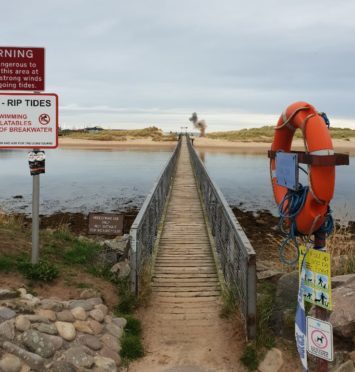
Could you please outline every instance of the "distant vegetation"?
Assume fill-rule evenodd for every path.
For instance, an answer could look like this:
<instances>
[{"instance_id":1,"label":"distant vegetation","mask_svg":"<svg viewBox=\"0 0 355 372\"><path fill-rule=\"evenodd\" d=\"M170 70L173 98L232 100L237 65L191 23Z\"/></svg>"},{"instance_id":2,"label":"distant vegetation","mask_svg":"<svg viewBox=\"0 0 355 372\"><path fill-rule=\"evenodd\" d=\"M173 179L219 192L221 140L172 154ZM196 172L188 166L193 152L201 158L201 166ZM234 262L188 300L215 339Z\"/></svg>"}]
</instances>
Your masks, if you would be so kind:
<instances>
[{"instance_id":1,"label":"distant vegetation","mask_svg":"<svg viewBox=\"0 0 355 372\"><path fill-rule=\"evenodd\" d=\"M236 131L216 132L208 133L206 137L213 139L221 139L231 141L254 142L264 142L271 143L273 139L274 133L274 126L264 126L259 128L244 129ZM355 130L347 128L331 128L330 130L332 138L337 139L350 140L350 138L355 138ZM302 138L302 133L298 129L295 134L296 138Z\"/></svg>"},{"instance_id":2,"label":"distant vegetation","mask_svg":"<svg viewBox=\"0 0 355 372\"><path fill-rule=\"evenodd\" d=\"M92 140L107 141L124 141L128 139L137 139L150 138L154 141L172 141L176 140L176 135L172 133L168 135L164 135L162 130L156 127L152 126L147 128L140 129L126 130L102 130L100 127L100 130L62 130L60 134L62 136L66 136L71 138L80 139Z\"/></svg>"}]
</instances>

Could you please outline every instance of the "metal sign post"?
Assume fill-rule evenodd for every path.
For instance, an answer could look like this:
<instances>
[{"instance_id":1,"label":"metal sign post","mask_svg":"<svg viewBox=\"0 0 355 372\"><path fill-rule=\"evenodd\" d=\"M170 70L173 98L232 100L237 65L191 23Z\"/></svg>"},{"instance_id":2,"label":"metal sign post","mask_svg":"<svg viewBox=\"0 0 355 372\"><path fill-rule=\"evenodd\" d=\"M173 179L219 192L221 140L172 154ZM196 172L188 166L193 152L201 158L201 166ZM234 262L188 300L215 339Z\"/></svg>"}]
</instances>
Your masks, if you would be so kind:
<instances>
[{"instance_id":1,"label":"metal sign post","mask_svg":"<svg viewBox=\"0 0 355 372\"><path fill-rule=\"evenodd\" d=\"M39 210L40 188L40 174L45 173L45 152L38 150L34 150L28 154L28 159L30 168L30 172L33 178L32 203L32 251L31 260L32 264L38 263L39 259L39 226L40 222L39 217Z\"/></svg>"},{"instance_id":2,"label":"metal sign post","mask_svg":"<svg viewBox=\"0 0 355 372\"><path fill-rule=\"evenodd\" d=\"M32 249L31 264L37 264L39 259L39 206L40 184L40 175L33 175L33 180L32 203Z\"/></svg>"}]
</instances>

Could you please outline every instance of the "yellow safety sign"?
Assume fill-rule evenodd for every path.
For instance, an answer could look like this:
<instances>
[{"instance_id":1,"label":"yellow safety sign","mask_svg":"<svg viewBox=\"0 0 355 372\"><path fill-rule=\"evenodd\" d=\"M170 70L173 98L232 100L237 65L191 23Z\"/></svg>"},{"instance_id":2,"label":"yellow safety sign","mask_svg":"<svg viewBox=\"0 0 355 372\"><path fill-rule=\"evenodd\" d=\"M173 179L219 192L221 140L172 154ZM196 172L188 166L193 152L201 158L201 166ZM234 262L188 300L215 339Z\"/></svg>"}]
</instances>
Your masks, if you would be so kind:
<instances>
[{"instance_id":1,"label":"yellow safety sign","mask_svg":"<svg viewBox=\"0 0 355 372\"><path fill-rule=\"evenodd\" d=\"M304 300L311 303L329 310L332 310L331 291L331 259L329 253L313 249L309 249L306 255L305 262L305 269L302 277L304 285ZM301 267L306 250L306 246L300 246L299 263L299 269L301 274Z\"/></svg>"}]
</instances>

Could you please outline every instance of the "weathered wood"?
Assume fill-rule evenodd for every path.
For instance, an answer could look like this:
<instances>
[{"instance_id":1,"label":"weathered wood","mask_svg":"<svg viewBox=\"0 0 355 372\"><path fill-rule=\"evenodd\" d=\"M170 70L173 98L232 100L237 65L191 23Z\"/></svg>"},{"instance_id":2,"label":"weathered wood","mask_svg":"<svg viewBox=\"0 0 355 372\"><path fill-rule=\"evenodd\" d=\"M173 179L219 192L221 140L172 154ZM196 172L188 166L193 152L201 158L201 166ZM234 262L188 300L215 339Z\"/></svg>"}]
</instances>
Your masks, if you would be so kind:
<instances>
[{"instance_id":1,"label":"weathered wood","mask_svg":"<svg viewBox=\"0 0 355 372\"><path fill-rule=\"evenodd\" d=\"M182 321L188 321L187 333L189 333L190 321L192 327L205 327L219 317L220 309L220 287L215 264L205 223L204 216L186 145L183 141L180 156L177 163L177 168L161 236L152 279L152 306L156 311L157 321L160 327L169 328L170 332L174 332L174 326Z\"/></svg>"}]
</instances>

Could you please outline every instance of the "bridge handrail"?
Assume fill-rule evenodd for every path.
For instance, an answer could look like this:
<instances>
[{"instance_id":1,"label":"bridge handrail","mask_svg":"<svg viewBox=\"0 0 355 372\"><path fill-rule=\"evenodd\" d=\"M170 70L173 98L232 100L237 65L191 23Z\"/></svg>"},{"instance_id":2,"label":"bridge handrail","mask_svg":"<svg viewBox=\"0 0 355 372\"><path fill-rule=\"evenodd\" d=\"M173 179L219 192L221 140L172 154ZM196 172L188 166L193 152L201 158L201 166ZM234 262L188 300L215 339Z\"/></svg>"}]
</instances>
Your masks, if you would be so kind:
<instances>
[{"instance_id":1,"label":"bridge handrail","mask_svg":"<svg viewBox=\"0 0 355 372\"><path fill-rule=\"evenodd\" d=\"M192 145L189 139L187 141L191 160L198 186L202 196L207 216L215 244L220 264L223 272L225 282L229 291L234 297L237 302L239 310L245 321L248 338L255 338L256 328L256 257L255 252L249 240L237 220L219 188L211 178L208 173L203 163Z\"/></svg>"},{"instance_id":2,"label":"bridge handrail","mask_svg":"<svg viewBox=\"0 0 355 372\"><path fill-rule=\"evenodd\" d=\"M161 221L166 202L172 182L178 156L181 146L181 141L180 139L172 155L166 164L150 192L144 202L130 229L130 260L131 272L130 276L131 284L131 291L137 295L139 291L139 280L141 271L143 270L145 261L151 257L156 240L158 231L158 227Z\"/></svg>"}]
</instances>

